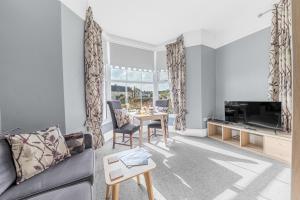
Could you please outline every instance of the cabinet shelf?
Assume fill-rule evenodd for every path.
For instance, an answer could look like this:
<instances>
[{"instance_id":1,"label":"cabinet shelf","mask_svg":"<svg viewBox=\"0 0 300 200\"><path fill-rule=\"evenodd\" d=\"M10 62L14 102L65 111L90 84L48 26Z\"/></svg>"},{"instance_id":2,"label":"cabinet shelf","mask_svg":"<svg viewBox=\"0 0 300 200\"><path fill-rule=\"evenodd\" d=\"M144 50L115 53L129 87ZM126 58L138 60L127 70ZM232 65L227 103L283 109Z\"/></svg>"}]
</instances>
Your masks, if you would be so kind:
<instances>
[{"instance_id":1,"label":"cabinet shelf","mask_svg":"<svg viewBox=\"0 0 300 200\"><path fill-rule=\"evenodd\" d=\"M268 156L275 159L285 162L289 164L291 163L291 137L284 135L276 135L270 131L264 130L254 130L246 129L240 126L236 126L232 124L225 124L218 122L208 121L208 137L225 143L231 145L253 152Z\"/></svg>"}]
</instances>

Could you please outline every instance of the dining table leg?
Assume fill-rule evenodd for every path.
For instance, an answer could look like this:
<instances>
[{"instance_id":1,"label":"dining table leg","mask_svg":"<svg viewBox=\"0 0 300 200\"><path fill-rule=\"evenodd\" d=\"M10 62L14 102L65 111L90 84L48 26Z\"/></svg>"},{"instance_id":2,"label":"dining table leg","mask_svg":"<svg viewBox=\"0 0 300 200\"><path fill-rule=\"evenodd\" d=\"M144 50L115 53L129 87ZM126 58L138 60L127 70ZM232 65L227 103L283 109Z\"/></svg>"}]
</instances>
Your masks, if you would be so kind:
<instances>
[{"instance_id":1,"label":"dining table leg","mask_svg":"<svg viewBox=\"0 0 300 200\"><path fill-rule=\"evenodd\" d=\"M143 132L143 120L140 120L140 124L139 137L139 146L142 146L142 142Z\"/></svg>"},{"instance_id":2,"label":"dining table leg","mask_svg":"<svg viewBox=\"0 0 300 200\"><path fill-rule=\"evenodd\" d=\"M167 145L167 134L165 124L165 120L164 116L162 116L160 122L161 120L161 124L163 135L163 137L165 145Z\"/></svg>"}]
</instances>

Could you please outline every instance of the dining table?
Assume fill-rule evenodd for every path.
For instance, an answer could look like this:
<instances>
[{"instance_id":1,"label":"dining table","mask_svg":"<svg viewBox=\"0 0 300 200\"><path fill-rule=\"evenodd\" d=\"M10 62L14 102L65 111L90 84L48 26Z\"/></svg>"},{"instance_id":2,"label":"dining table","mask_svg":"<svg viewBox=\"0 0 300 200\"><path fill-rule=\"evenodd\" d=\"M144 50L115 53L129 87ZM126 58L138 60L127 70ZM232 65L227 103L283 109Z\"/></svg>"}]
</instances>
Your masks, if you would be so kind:
<instances>
[{"instance_id":1,"label":"dining table","mask_svg":"<svg viewBox=\"0 0 300 200\"><path fill-rule=\"evenodd\" d=\"M162 112L149 112L147 113L137 113L133 114L134 119L136 119L138 120L140 124L139 137L139 146L142 146L143 142L143 128L144 122L149 121L160 120L162 129L163 139L166 146L167 144L168 130L166 126L167 126L167 121L168 113Z\"/></svg>"}]
</instances>

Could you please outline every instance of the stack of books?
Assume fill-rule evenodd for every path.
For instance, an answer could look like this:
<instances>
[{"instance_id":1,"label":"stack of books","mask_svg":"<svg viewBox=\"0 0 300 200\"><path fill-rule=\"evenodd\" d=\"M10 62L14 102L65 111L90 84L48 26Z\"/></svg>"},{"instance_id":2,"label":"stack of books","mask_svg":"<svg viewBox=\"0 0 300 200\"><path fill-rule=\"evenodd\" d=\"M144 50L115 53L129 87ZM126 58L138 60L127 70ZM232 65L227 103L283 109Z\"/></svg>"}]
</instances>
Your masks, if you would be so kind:
<instances>
[{"instance_id":1,"label":"stack of books","mask_svg":"<svg viewBox=\"0 0 300 200\"><path fill-rule=\"evenodd\" d=\"M137 147L137 148L130 150L122 152L118 155L120 160L129 168L135 166L146 165L148 164L148 160L152 155L147 150L143 148Z\"/></svg>"}]
</instances>

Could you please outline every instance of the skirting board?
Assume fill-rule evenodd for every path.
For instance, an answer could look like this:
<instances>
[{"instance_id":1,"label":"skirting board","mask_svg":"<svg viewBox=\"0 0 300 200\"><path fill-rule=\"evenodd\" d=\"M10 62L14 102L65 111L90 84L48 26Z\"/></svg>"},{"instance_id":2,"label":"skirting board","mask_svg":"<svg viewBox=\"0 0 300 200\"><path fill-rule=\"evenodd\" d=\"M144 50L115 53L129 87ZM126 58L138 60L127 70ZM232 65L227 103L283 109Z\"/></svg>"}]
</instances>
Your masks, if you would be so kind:
<instances>
[{"instance_id":1,"label":"skirting board","mask_svg":"<svg viewBox=\"0 0 300 200\"><path fill-rule=\"evenodd\" d=\"M202 137L207 137L207 129L187 129L184 131L176 131L176 133L177 133L184 136Z\"/></svg>"},{"instance_id":2,"label":"skirting board","mask_svg":"<svg viewBox=\"0 0 300 200\"><path fill-rule=\"evenodd\" d=\"M169 126L169 131L173 132L177 132L175 133L185 136L202 137L207 137L207 129L187 129L184 131L175 131L173 127L174 126ZM104 133L104 138L105 142L106 142L112 139L113 132L112 131L108 131L110 132Z\"/></svg>"}]
</instances>

